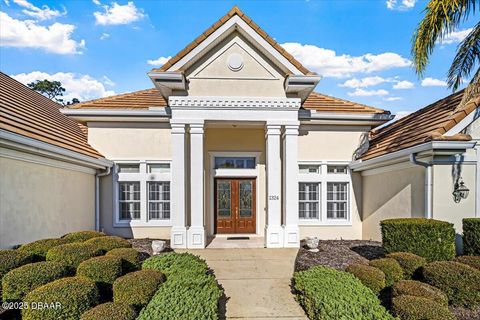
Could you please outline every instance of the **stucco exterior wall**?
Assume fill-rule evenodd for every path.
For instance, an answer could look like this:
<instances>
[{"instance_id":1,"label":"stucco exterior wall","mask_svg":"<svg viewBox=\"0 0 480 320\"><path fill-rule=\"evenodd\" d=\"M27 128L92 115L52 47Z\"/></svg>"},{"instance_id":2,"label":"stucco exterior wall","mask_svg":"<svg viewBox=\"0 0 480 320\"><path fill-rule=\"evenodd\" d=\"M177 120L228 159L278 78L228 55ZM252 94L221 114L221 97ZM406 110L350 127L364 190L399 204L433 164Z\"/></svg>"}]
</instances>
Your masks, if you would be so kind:
<instances>
[{"instance_id":1,"label":"stucco exterior wall","mask_svg":"<svg viewBox=\"0 0 480 320\"><path fill-rule=\"evenodd\" d=\"M83 230L92 230L95 226L95 178L94 173L87 173L2 157L0 161L0 248L9 248L15 245L29 242L44 238L58 237L69 232Z\"/></svg>"}]
</instances>

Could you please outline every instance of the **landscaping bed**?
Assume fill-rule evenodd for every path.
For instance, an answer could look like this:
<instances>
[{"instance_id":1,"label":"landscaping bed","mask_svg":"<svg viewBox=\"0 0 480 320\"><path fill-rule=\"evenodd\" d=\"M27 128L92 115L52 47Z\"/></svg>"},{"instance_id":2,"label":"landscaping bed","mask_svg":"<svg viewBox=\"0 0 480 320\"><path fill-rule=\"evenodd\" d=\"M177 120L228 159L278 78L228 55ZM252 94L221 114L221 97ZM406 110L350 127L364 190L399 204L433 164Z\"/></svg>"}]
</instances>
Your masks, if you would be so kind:
<instances>
[{"instance_id":1,"label":"landscaping bed","mask_svg":"<svg viewBox=\"0 0 480 320\"><path fill-rule=\"evenodd\" d=\"M152 245L152 241L157 240L161 240L166 242L166 248L164 252L169 252L173 250L170 247L170 240L168 239L158 239L143 238L139 239L129 239L127 240L131 243L132 247L138 251L146 253L151 256L153 253L151 243Z\"/></svg>"}]
</instances>

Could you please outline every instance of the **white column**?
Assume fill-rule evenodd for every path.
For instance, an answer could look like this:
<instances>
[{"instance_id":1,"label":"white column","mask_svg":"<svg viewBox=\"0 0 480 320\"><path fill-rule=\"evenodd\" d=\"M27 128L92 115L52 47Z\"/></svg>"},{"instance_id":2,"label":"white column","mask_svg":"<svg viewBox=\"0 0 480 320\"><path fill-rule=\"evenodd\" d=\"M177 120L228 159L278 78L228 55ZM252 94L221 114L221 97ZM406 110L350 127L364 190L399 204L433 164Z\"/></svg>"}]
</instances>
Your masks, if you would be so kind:
<instances>
[{"instance_id":1,"label":"white column","mask_svg":"<svg viewBox=\"0 0 480 320\"><path fill-rule=\"evenodd\" d=\"M171 170L172 174L171 189L171 218L172 222L171 235L171 248L186 248L187 246L186 232L185 191L185 124L177 124L171 123L172 159Z\"/></svg>"},{"instance_id":2,"label":"white column","mask_svg":"<svg viewBox=\"0 0 480 320\"><path fill-rule=\"evenodd\" d=\"M204 141L204 124L203 123L194 123L190 124L190 203L191 225L187 232L187 244L188 248L196 248L198 249L205 248L206 243L204 223Z\"/></svg>"},{"instance_id":3,"label":"white column","mask_svg":"<svg viewBox=\"0 0 480 320\"><path fill-rule=\"evenodd\" d=\"M299 247L300 245L298 221L298 132L299 124L294 125L285 125L283 137L283 199L284 243L284 247Z\"/></svg>"},{"instance_id":4,"label":"white column","mask_svg":"<svg viewBox=\"0 0 480 320\"><path fill-rule=\"evenodd\" d=\"M282 182L281 177L282 169L281 165L280 144L281 126L276 124L271 124L267 123L266 138L266 147L267 159L266 163L267 177L267 217L265 231L265 246L269 248L283 247L283 229L281 225L281 192Z\"/></svg>"}]
</instances>

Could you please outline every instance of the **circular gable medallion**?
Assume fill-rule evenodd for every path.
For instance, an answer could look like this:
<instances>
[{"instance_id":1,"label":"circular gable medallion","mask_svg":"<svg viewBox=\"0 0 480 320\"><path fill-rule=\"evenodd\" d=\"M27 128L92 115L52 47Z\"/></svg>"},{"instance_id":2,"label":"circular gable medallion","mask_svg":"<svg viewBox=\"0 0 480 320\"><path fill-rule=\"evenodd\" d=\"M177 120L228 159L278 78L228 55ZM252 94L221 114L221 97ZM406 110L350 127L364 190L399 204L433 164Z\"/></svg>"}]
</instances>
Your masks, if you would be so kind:
<instances>
[{"instance_id":1,"label":"circular gable medallion","mask_svg":"<svg viewBox=\"0 0 480 320\"><path fill-rule=\"evenodd\" d=\"M233 71L238 71L242 69L244 65L243 59L241 55L236 53L232 53L228 58L227 62L229 69L231 69Z\"/></svg>"}]
</instances>

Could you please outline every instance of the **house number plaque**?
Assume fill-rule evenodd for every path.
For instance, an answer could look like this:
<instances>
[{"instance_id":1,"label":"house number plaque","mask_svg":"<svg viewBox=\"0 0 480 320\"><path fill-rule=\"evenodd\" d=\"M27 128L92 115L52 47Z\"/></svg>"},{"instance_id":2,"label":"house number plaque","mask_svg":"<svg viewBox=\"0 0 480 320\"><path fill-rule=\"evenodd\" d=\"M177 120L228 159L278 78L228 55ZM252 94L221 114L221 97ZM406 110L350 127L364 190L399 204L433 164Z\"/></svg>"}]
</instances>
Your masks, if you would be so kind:
<instances>
[{"instance_id":1,"label":"house number plaque","mask_svg":"<svg viewBox=\"0 0 480 320\"><path fill-rule=\"evenodd\" d=\"M277 195L270 195L269 198L269 200L279 200L279 196Z\"/></svg>"}]
</instances>

